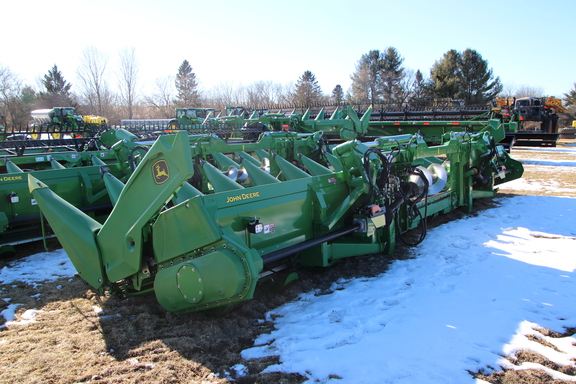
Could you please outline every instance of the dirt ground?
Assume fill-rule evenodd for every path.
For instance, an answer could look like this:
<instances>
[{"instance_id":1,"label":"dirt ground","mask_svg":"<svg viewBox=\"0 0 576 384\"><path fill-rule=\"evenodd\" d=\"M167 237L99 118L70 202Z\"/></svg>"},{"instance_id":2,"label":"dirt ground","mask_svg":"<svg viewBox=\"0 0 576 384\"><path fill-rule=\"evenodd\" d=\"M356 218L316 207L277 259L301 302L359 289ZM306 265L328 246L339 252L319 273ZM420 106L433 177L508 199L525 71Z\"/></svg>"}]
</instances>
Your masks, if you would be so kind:
<instances>
[{"instance_id":1,"label":"dirt ground","mask_svg":"<svg viewBox=\"0 0 576 384\"><path fill-rule=\"evenodd\" d=\"M8 306L7 297L13 303L23 303L16 313L21 314L28 309L37 309L36 322L21 326L11 326L0 330L0 383L227 383L231 378L240 383L301 383L306 379L298 374L260 373L266 366L276 363L275 357L256 361L245 361L239 356L242 350L252 346L256 336L273 330L273 323L263 320L266 312L295 298L300 293L315 290L321 294L329 293L332 283L341 278L373 276L384 272L393 259L409 257L408 251L400 246L394 256L370 255L348 259L323 271L298 270L299 279L278 292L274 281L263 283L258 287L254 298L218 319L203 313L179 316L166 312L152 296L133 297L99 296L77 276L43 284L36 288L23 283L0 286L0 311ZM576 190L576 172L555 174L540 166L526 164L525 178L527 182L551 181L567 189ZM482 379L493 383L556 383L540 371L519 372L510 371L496 373ZM523 194L570 195L564 192L507 190L503 185L499 195L508 196ZM529 162L531 158L543 159L543 155L532 150L512 149L512 157ZM457 209L448 215L431 220L430 226L435 226L468 215ZM547 154L551 161L574 160L569 154L559 152ZM476 201L475 209L480 210L495 206L491 198ZM238 377L234 368L238 363L248 368L246 376ZM518 359L524 361L539 361L542 357L523 353ZM27 248L21 253L33 253L35 248ZM576 145L574 139L560 144ZM0 267L9 260L0 260ZM5 321L0 317L0 325Z\"/></svg>"}]
</instances>

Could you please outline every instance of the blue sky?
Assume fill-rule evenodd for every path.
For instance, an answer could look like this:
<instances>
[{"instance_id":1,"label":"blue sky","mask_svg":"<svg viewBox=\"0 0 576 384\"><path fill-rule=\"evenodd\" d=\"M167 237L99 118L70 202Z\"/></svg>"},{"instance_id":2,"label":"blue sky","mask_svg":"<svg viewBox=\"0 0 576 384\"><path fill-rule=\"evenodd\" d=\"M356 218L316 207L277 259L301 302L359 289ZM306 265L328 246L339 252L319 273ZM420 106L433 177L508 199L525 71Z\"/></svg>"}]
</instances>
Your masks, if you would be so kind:
<instances>
[{"instance_id":1,"label":"blue sky","mask_svg":"<svg viewBox=\"0 0 576 384\"><path fill-rule=\"evenodd\" d=\"M24 1L0 4L3 34L0 55L0 66L9 68L27 83L35 84L55 63L74 87L77 67L84 49L91 45L110 55L109 70L115 69L118 53L122 48L135 47L140 69L140 80L144 89L151 89L157 78L175 74L183 59L189 60L203 90L220 83L249 84L258 80L271 80L282 84L294 83L306 69L315 74L324 92L328 93L339 83L347 90L358 59L370 50L394 46L404 58L405 67L428 74L432 65L451 49L462 51L469 47L478 51L505 85L539 87L548 96L560 97L571 89L576 81L576 51L573 46L576 33L576 0L560 0L546 4L531 0L486 1L425 0L383 1L300 0L281 2L254 0L236 1L146 0Z\"/></svg>"}]
</instances>

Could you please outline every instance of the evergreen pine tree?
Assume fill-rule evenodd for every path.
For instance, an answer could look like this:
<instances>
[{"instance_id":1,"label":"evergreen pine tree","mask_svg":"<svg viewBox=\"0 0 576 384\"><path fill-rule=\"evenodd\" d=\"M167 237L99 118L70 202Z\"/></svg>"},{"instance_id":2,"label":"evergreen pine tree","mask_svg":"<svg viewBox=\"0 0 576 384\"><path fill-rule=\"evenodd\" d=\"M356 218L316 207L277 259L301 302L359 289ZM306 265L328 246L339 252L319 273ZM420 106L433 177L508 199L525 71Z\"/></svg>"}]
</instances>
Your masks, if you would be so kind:
<instances>
[{"instance_id":1,"label":"evergreen pine tree","mask_svg":"<svg viewBox=\"0 0 576 384\"><path fill-rule=\"evenodd\" d=\"M59 107L68 107L70 106L75 107L77 103L73 99L71 91L72 84L67 82L60 71L55 64L42 79L42 83L46 90L38 93L38 104L42 107L48 108Z\"/></svg>"},{"instance_id":2,"label":"evergreen pine tree","mask_svg":"<svg viewBox=\"0 0 576 384\"><path fill-rule=\"evenodd\" d=\"M319 104L322 100L322 91L320 86L317 81L315 75L309 70L305 71L296 84L296 90L294 99L294 103L300 106L308 107Z\"/></svg>"},{"instance_id":3,"label":"evergreen pine tree","mask_svg":"<svg viewBox=\"0 0 576 384\"><path fill-rule=\"evenodd\" d=\"M410 104L425 104L429 97L428 92L429 85L425 79L421 71L417 70L415 74L414 79L413 89L409 98Z\"/></svg>"},{"instance_id":4,"label":"evergreen pine tree","mask_svg":"<svg viewBox=\"0 0 576 384\"><path fill-rule=\"evenodd\" d=\"M44 76L43 85L45 86L47 93L51 94L55 94L70 95L70 90L72 85L65 80L61 73L58 69L56 63L49 72Z\"/></svg>"},{"instance_id":5,"label":"evergreen pine tree","mask_svg":"<svg viewBox=\"0 0 576 384\"><path fill-rule=\"evenodd\" d=\"M192 68L187 60L184 60L180 66L179 66L175 81L175 84L177 92L177 98L174 103L178 107L200 107L200 96L198 90L198 85L196 81L196 75L193 73Z\"/></svg>"},{"instance_id":6,"label":"evergreen pine tree","mask_svg":"<svg viewBox=\"0 0 576 384\"><path fill-rule=\"evenodd\" d=\"M460 87L460 53L455 50L450 50L444 54L442 59L434 64L431 71L431 90L435 97L455 99L459 93Z\"/></svg>"},{"instance_id":7,"label":"evergreen pine tree","mask_svg":"<svg viewBox=\"0 0 576 384\"><path fill-rule=\"evenodd\" d=\"M399 54L397 50L393 47L389 47L382 53L380 76L380 91L382 99L386 103L392 103L396 102L401 98L402 88L401 84L404 73L404 68L401 66L404 60Z\"/></svg>"},{"instance_id":8,"label":"evergreen pine tree","mask_svg":"<svg viewBox=\"0 0 576 384\"><path fill-rule=\"evenodd\" d=\"M482 103L491 100L502 91L502 85L498 77L494 78L492 70L488 68L488 64L479 53L471 49L467 49L461 54L460 61L460 88L459 97L465 100L467 104Z\"/></svg>"},{"instance_id":9,"label":"evergreen pine tree","mask_svg":"<svg viewBox=\"0 0 576 384\"><path fill-rule=\"evenodd\" d=\"M340 106L343 104L344 98L344 92L340 84L336 85L332 92L332 101L336 106Z\"/></svg>"},{"instance_id":10,"label":"evergreen pine tree","mask_svg":"<svg viewBox=\"0 0 576 384\"><path fill-rule=\"evenodd\" d=\"M455 99L463 99L467 104L484 103L494 98L502 89L502 85L498 77L494 78L492 70L488 68L488 64L479 53L471 49L467 49L462 53L452 50L446 52L441 60L436 62L432 68L431 73L430 91L435 97Z\"/></svg>"},{"instance_id":11,"label":"evergreen pine tree","mask_svg":"<svg viewBox=\"0 0 576 384\"><path fill-rule=\"evenodd\" d=\"M373 105L382 102L389 103L400 102L405 92L402 85L405 78L404 68L402 65L404 60L394 47L388 47L382 53L378 50L372 50L362 56L358 62L356 68L356 72L351 76L352 82L352 98L355 103L369 103Z\"/></svg>"},{"instance_id":12,"label":"evergreen pine tree","mask_svg":"<svg viewBox=\"0 0 576 384\"><path fill-rule=\"evenodd\" d=\"M567 93L563 95L565 96L564 98L565 104L568 106L576 106L576 83L574 83L574 89L571 90Z\"/></svg>"}]
</instances>

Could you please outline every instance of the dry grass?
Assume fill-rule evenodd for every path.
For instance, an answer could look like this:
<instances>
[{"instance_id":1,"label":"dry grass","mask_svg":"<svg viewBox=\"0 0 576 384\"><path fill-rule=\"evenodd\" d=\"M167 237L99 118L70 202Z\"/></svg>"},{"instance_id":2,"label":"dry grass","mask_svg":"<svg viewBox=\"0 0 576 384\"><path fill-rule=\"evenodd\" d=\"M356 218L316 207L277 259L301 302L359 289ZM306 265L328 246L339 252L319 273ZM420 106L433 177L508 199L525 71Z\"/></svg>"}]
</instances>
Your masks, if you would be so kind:
<instances>
[{"instance_id":1,"label":"dry grass","mask_svg":"<svg viewBox=\"0 0 576 384\"><path fill-rule=\"evenodd\" d=\"M523 180L527 189L523 191L516 189L508 189L504 183L500 189L501 194L522 195L553 196L561 196L576 197L576 167L554 167L555 162L572 161L576 160L575 156L571 153L558 151L554 152L539 152L533 148L530 149L520 147L513 148L511 154L513 158L524 163L524 171ZM561 140L557 147L558 149L567 148L574 149L576 146L576 140ZM541 186L539 189L530 188L536 185Z\"/></svg>"},{"instance_id":2,"label":"dry grass","mask_svg":"<svg viewBox=\"0 0 576 384\"><path fill-rule=\"evenodd\" d=\"M157 304L154 296L136 297L99 297L78 277L51 282L35 288L23 283L0 287L0 311L9 305L4 299L11 298L10 303L22 303L18 315L29 309L37 309L36 322L25 325L12 325L0 331L0 383L225 383L227 374L239 383L301 383L305 378L297 374L259 373L267 366L277 362L274 357L257 361L245 361L239 356L242 350L253 345L253 340L260 334L273 330L273 323L262 321L266 312L294 298L300 293L316 289L320 292L328 292L330 285L340 277L373 276L386 270L391 259L380 255L368 255L350 259L324 271L298 271L301 278L278 293L271 282L262 284L258 287L255 298L220 318L213 318L204 313L180 316L168 313ZM508 371L496 373L484 379L492 383L558 383L539 371ZM458 210L449 215L436 218L430 225L434 226L467 215ZM527 168L527 178L548 179L551 173ZM248 376L237 378L232 367L242 363L249 369ZM478 200L477 209L483 209L493 206L490 199ZM560 181L576 189L576 180L571 173L568 179ZM538 360L542 357L522 353L517 359ZM503 194L518 195L524 192L503 189ZM406 254L401 247L395 257L403 258ZM557 160L566 154L558 154ZM33 253L34 248L24 252Z\"/></svg>"},{"instance_id":3,"label":"dry grass","mask_svg":"<svg viewBox=\"0 0 576 384\"><path fill-rule=\"evenodd\" d=\"M20 326L12 325L0 331L0 366L9 368L0 371L0 383L121 383L225 383L227 374L239 383L302 383L305 377L295 374L272 373L260 374L267 366L279 362L274 358L246 362L240 356L240 351L252 346L257 335L273 330L272 322L261 322L266 312L294 298L300 293L315 289L325 293L339 277L372 276L385 270L390 260L384 256L368 255L348 260L324 271L299 271L300 279L278 293L271 281L260 285L253 300L247 302L220 318L215 318L203 313L179 316L167 312L158 304L153 296L131 297L100 297L77 276L72 279L62 279L34 288L26 284L13 284L0 291L0 311L9 305L1 299L11 298L11 303L23 303L17 313L21 314L27 309L39 309L35 323ZM237 378L232 367L237 364L243 364L249 369L248 376Z\"/></svg>"}]
</instances>

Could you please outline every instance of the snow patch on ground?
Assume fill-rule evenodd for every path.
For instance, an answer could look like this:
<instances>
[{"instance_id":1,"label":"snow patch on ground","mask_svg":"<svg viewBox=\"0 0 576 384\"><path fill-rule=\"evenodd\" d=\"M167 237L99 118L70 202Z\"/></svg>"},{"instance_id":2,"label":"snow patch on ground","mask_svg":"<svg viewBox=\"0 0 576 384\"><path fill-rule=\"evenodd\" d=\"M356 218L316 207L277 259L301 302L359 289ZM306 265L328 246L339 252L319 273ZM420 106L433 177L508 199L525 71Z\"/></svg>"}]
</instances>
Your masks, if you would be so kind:
<instances>
[{"instance_id":1,"label":"snow patch on ground","mask_svg":"<svg viewBox=\"0 0 576 384\"><path fill-rule=\"evenodd\" d=\"M485 211L476 216L452 222L430 231L425 241L414 250L414 259L395 261L387 272L378 277L358 279L337 283L342 288L322 297L312 292L300 296L298 300L278 308L267 315L276 325L276 330L257 339L254 347L243 351L242 355L246 360L276 355L280 357L280 364L268 367L266 371L299 372L312 382L365 383L474 383L469 371L489 373L500 368L502 356L513 352L519 330L526 321L561 332L567 327L576 326L576 252L576 229L573 224L576 211L576 199L532 196L520 196L500 200L501 207Z\"/></svg>"},{"instance_id":2,"label":"snow patch on ground","mask_svg":"<svg viewBox=\"0 0 576 384\"><path fill-rule=\"evenodd\" d=\"M64 250L60 249L52 252L43 252L10 262L0 270L0 284L9 284L18 281L26 283L35 287L43 282L56 280L63 277L71 277L77 272Z\"/></svg>"}]
</instances>

